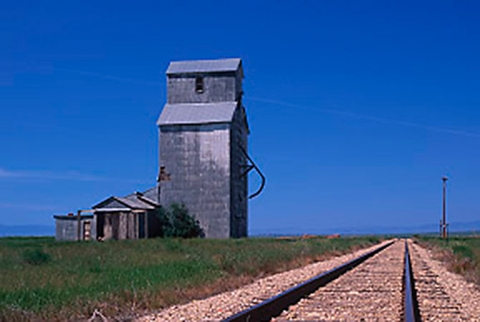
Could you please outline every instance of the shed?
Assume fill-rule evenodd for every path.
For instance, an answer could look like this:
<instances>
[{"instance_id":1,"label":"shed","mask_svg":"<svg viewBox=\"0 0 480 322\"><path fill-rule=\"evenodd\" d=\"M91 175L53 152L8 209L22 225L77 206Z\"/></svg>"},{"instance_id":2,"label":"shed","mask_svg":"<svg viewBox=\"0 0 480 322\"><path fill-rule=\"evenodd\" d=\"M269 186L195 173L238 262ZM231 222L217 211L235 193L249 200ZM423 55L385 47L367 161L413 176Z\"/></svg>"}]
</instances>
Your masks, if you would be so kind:
<instances>
[{"instance_id":1,"label":"shed","mask_svg":"<svg viewBox=\"0 0 480 322\"><path fill-rule=\"evenodd\" d=\"M80 210L77 215L72 214L66 215L53 215L56 223L56 241L61 241L91 240L96 238L96 217L92 214L82 215Z\"/></svg>"},{"instance_id":2,"label":"shed","mask_svg":"<svg viewBox=\"0 0 480 322\"><path fill-rule=\"evenodd\" d=\"M155 237L160 235L161 229L159 221L156 214L160 206L157 201L149 198L143 193L136 192L124 197L119 197L113 196L93 206L94 214L96 221L97 238L101 240L118 239L138 239ZM151 189L146 191L151 193Z\"/></svg>"}]
</instances>

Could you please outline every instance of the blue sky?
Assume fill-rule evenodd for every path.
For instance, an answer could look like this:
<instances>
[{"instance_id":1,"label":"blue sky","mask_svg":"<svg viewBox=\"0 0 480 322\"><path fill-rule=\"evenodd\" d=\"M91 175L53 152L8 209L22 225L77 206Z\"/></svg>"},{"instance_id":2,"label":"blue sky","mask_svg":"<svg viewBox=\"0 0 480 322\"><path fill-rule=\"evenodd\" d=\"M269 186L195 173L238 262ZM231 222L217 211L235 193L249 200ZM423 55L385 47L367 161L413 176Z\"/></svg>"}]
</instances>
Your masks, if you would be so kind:
<instances>
[{"instance_id":1,"label":"blue sky","mask_svg":"<svg viewBox=\"0 0 480 322\"><path fill-rule=\"evenodd\" d=\"M208 59L239 57L243 59L245 74L245 103L251 128L250 152L267 177L266 192L250 202L250 232L299 232L340 231L352 228L437 224L441 213L441 176L448 175L448 215L452 222L477 221L480 213L480 19L480 5L473 1L250 1L238 2L216 1L45 1L38 3L16 1L2 6L0 19L0 225L53 225L52 215L88 208L111 195L123 195L153 186L157 172L158 156L156 120L165 102L165 70L171 60ZM252 191L257 187L258 179L251 177Z\"/></svg>"}]
</instances>

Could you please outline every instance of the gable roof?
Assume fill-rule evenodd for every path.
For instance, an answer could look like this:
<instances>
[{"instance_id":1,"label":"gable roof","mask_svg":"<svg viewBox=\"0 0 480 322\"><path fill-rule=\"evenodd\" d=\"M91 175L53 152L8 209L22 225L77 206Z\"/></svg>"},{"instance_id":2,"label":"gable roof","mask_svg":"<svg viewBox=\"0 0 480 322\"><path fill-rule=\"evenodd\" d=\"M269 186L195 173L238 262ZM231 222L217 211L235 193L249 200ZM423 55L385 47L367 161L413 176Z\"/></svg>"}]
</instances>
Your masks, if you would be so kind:
<instances>
[{"instance_id":1,"label":"gable roof","mask_svg":"<svg viewBox=\"0 0 480 322\"><path fill-rule=\"evenodd\" d=\"M135 192L124 197L112 196L100 202L92 207L96 212L101 211L118 211L141 210L153 210L161 206L158 200L159 196L159 186L157 185L143 192Z\"/></svg>"},{"instance_id":2,"label":"gable roof","mask_svg":"<svg viewBox=\"0 0 480 322\"><path fill-rule=\"evenodd\" d=\"M144 201L124 198L120 197L112 196L105 200L91 207L96 210L104 208L119 209L127 209L134 210L132 209L143 210L152 210L156 207Z\"/></svg>"},{"instance_id":3,"label":"gable roof","mask_svg":"<svg viewBox=\"0 0 480 322\"><path fill-rule=\"evenodd\" d=\"M232 122L233 116L237 106L237 102L218 102L214 103L176 104L166 104L163 109L156 125L178 125L218 123L228 123Z\"/></svg>"},{"instance_id":4,"label":"gable roof","mask_svg":"<svg viewBox=\"0 0 480 322\"><path fill-rule=\"evenodd\" d=\"M175 61L170 63L166 73L168 75L176 74L195 73L218 72L234 72L241 68L241 59L237 58L230 59L204 60L180 61Z\"/></svg>"}]
</instances>

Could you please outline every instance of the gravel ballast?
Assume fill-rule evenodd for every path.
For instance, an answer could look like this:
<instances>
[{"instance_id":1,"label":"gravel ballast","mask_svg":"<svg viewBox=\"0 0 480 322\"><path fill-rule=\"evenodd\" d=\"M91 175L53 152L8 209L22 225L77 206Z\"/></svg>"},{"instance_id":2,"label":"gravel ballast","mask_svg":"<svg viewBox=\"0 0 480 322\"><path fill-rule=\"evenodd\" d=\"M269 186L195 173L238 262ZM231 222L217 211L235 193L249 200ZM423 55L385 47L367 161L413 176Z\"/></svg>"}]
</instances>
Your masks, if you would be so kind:
<instances>
[{"instance_id":1,"label":"gravel ballast","mask_svg":"<svg viewBox=\"0 0 480 322\"><path fill-rule=\"evenodd\" d=\"M296 269L266 277L233 291L222 293L205 299L193 301L183 305L177 305L147 316L141 317L136 321L219 321L261 302L300 283L379 247L376 245L368 248ZM442 263L434 259L431 251L409 241L410 254L422 321L480 321L480 292L477 286L468 282L461 276L448 271ZM376 257L380 259L385 256L386 263L379 266L371 266L377 271L378 278L366 278L366 284L361 288L370 292L372 297L371 316L366 311L360 315L356 316L354 311L348 316L354 318L377 316L379 320L396 320L399 315L401 303L399 293L401 289L398 269L402 270L402 242L399 247L393 245L390 251ZM338 317L349 319L344 313L348 308L355 308L354 301L358 291L354 289L354 282L347 282L343 284L340 279L324 289L335 288L336 284L345 286L348 302ZM385 305L381 296L375 301L377 288L383 295L387 289L394 295L396 305ZM321 318L328 321L328 316L319 311L317 304L315 316L306 315L312 319ZM278 320L290 320L298 317L284 314ZM357 271L367 270L368 265L358 268ZM383 278L383 273L387 279L380 283L376 283ZM348 286L352 284L352 289L348 291ZM395 273L389 278L390 271ZM349 279L347 274L343 280ZM323 303L330 299L324 298ZM382 244L390 242L385 240ZM377 260L373 257L371 262ZM393 283L391 289L389 283Z\"/></svg>"},{"instance_id":2,"label":"gravel ballast","mask_svg":"<svg viewBox=\"0 0 480 322\"><path fill-rule=\"evenodd\" d=\"M345 255L332 258L332 259L308 265L304 267L273 275L265 278L260 279L253 283L232 291L219 294L205 299L192 301L184 305L173 306L157 313L139 318L137 321L145 322L150 321L219 321L250 307L263 301L304 281L331 269L376 248L380 245L389 242L388 241Z\"/></svg>"},{"instance_id":3,"label":"gravel ballast","mask_svg":"<svg viewBox=\"0 0 480 322\"><path fill-rule=\"evenodd\" d=\"M414 243L410 243L413 252L412 257L412 265L415 283L422 321L480 321L480 293L478 288L475 284L467 282L462 276L448 271L444 264L434 259L432 251L424 248Z\"/></svg>"}]
</instances>

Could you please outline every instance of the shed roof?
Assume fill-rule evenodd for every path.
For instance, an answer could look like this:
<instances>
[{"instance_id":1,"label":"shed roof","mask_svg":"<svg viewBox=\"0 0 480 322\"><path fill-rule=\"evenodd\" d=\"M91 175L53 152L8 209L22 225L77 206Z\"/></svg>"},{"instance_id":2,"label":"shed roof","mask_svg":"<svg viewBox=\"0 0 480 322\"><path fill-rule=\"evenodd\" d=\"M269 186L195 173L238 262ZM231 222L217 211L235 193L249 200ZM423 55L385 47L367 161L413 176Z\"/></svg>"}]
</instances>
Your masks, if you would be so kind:
<instances>
[{"instance_id":1,"label":"shed roof","mask_svg":"<svg viewBox=\"0 0 480 322\"><path fill-rule=\"evenodd\" d=\"M241 59L237 58L233 58L229 59L205 60L179 61L175 61L170 63L168 68L166 72L167 75L176 74L194 73L217 72L234 72L238 70L241 66Z\"/></svg>"},{"instance_id":2,"label":"shed roof","mask_svg":"<svg viewBox=\"0 0 480 322\"><path fill-rule=\"evenodd\" d=\"M237 106L237 102L218 102L216 103L207 103L185 104L167 104L165 105L159 118L157 124L161 126L164 125L180 125L197 124L220 123L228 123L232 122L234 113Z\"/></svg>"},{"instance_id":3,"label":"shed roof","mask_svg":"<svg viewBox=\"0 0 480 322\"><path fill-rule=\"evenodd\" d=\"M79 216L77 215L71 215L73 216L67 215L56 215L52 216L56 219L61 220L78 220L79 218ZM87 219L91 219L93 218L93 214L91 215L80 215L80 219L82 220Z\"/></svg>"}]
</instances>

